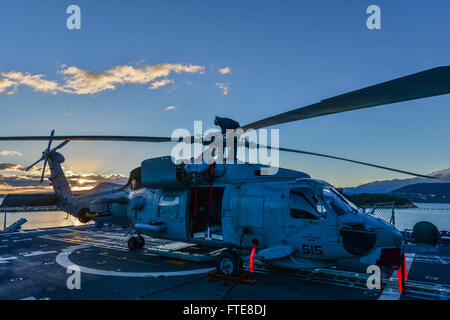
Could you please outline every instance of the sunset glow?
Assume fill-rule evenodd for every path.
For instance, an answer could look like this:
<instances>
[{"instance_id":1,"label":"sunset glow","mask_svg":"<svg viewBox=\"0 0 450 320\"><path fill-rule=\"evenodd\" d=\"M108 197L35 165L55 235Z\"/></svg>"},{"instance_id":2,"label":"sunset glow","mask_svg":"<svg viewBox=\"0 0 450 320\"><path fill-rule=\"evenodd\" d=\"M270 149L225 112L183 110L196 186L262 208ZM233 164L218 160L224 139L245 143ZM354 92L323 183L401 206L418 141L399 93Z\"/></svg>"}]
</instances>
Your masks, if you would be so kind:
<instances>
[{"instance_id":1,"label":"sunset glow","mask_svg":"<svg viewBox=\"0 0 450 320\"><path fill-rule=\"evenodd\" d=\"M24 167L18 164L8 163L0 163L0 194L17 193L31 193L52 192L53 190L47 178L40 184L40 179L42 172L42 167L34 167L29 171L25 171ZM73 191L84 191L92 189L100 183L114 183L120 185L125 184L128 178L127 176L116 174L105 175L101 174L82 172L78 172L75 170L66 170L65 173L68 181ZM47 168L45 177L48 178L50 174Z\"/></svg>"}]
</instances>

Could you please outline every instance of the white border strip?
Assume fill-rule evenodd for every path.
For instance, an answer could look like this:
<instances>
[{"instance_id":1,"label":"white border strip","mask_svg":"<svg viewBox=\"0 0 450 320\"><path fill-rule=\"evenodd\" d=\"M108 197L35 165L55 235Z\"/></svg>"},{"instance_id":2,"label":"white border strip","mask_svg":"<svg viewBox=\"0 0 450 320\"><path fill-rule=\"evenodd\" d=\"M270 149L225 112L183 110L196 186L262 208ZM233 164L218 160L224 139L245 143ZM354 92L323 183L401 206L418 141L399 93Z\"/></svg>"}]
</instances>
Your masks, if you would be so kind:
<instances>
[{"instance_id":1,"label":"white border strip","mask_svg":"<svg viewBox=\"0 0 450 320\"><path fill-rule=\"evenodd\" d=\"M165 272L118 272L112 271L102 270L79 266L71 262L69 258L70 253L71 253L75 250L84 249L90 246L82 245L80 246L71 247L61 250L63 251L56 256L56 262L63 267L67 269L70 266L78 266L81 272L90 274L106 276L125 277L162 277L181 276L205 273L215 268L198 269L181 271Z\"/></svg>"}]
</instances>

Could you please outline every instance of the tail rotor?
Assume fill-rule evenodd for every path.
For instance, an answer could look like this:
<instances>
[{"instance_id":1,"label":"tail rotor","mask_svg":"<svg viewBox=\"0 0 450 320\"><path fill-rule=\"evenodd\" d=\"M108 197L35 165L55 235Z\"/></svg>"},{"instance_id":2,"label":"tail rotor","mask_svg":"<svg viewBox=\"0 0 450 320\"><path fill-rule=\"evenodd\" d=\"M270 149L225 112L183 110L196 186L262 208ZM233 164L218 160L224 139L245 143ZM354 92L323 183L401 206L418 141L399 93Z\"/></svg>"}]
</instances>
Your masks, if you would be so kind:
<instances>
[{"instance_id":1,"label":"tail rotor","mask_svg":"<svg viewBox=\"0 0 450 320\"><path fill-rule=\"evenodd\" d=\"M30 169L41 161L44 160L44 165L42 171L40 182L41 183L42 183L44 178L48 160L50 156L52 153L66 145L70 140L66 140L59 144L59 145L52 149L50 149L53 140L49 140L47 148L42 152L42 154L41 158L26 168L25 171L29 171ZM50 136L53 137L54 135L55 130L52 130Z\"/></svg>"}]
</instances>

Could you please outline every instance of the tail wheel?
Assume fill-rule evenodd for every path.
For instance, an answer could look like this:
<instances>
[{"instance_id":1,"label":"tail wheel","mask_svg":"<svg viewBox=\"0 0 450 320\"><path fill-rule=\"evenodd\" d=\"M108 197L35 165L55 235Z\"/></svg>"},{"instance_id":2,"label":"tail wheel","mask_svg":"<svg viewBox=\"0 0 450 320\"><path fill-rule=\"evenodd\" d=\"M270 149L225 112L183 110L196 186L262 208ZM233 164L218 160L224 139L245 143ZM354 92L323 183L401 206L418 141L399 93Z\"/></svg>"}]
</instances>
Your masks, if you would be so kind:
<instances>
[{"instance_id":1,"label":"tail wheel","mask_svg":"<svg viewBox=\"0 0 450 320\"><path fill-rule=\"evenodd\" d=\"M81 209L78 214L77 216L78 220L82 223L88 223L91 219L92 218L88 216L89 212L89 210L87 209Z\"/></svg>"},{"instance_id":2,"label":"tail wheel","mask_svg":"<svg viewBox=\"0 0 450 320\"><path fill-rule=\"evenodd\" d=\"M231 250L228 249L220 254L217 261L216 265L216 269L219 274L227 275L232 276L237 276L241 273L242 269L242 262L239 256L235 251Z\"/></svg>"}]
</instances>

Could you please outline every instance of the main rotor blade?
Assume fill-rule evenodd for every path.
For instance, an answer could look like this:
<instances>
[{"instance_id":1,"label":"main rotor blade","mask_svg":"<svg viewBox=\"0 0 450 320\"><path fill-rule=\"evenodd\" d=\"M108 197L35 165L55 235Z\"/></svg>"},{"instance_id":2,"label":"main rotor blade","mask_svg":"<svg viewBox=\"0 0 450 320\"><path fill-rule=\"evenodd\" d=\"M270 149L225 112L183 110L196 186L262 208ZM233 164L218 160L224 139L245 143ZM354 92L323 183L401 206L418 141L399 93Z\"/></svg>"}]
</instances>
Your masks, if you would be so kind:
<instances>
[{"instance_id":1,"label":"main rotor blade","mask_svg":"<svg viewBox=\"0 0 450 320\"><path fill-rule=\"evenodd\" d=\"M25 171L27 171L33 167L35 165L41 161L46 157L42 156L41 158L26 168Z\"/></svg>"},{"instance_id":2,"label":"main rotor blade","mask_svg":"<svg viewBox=\"0 0 450 320\"><path fill-rule=\"evenodd\" d=\"M312 152L302 150L292 149L280 147L281 148L273 148L272 150L277 149L281 151L295 153L304 154L335 159L350 162L359 164L373 167L391 171L401 173L418 177L434 179L439 179L438 177L432 176L424 175L411 172L397 169L379 165L350 159L340 157L324 154ZM258 148L262 147L271 148L273 147L258 145Z\"/></svg>"},{"instance_id":3,"label":"main rotor blade","mask_svg":"<svg viewBox=\"0 0 450 320\"><path fill-rule=\"evenodd\" d=\"M44 177L47 163L48 159L47 156L45 159L43 168L41 177L40 182L41 184L43 181Z\"/></svg>"},{"instance_id":4,"label":"main rotor blade","mask_svg":"<svg viewBox=\"0 0 450 320\"><path fill-rule=\"evenodd\" d=\"M182 140L172 140L171 137L162 137L140 136L12 136L10 137L0 137L0 141L28 141L53 140L88 141L123 141L146 142L153 142L157 143L164 142L177 142Z\"/></svg>"},{"instance_id":5,"label":"main rotor blade","mask_svg":"<svg viewBox=\"0 0 450 320\"><path fill-rule=\"evenodd\" d=\"M347 93L323 100L317 103L286 112L245 125L241 128L245 130L251 128L256 129L289 122L349 111L417 99L450 93L450 66L442 66L413 74Z\"/></svg>"},{"instance_id":6,"label":"main rotor blade","mask_svg":"<svg viewBox=\"0 0 450 320\"><path fill-rule=\"evenodd\" d=\"M66 144L70 142L70 140L65 140L65 141L61 143L51 150L54 151L55 151L61 148L66 145Z\"/></svg>"}]
</instances>

